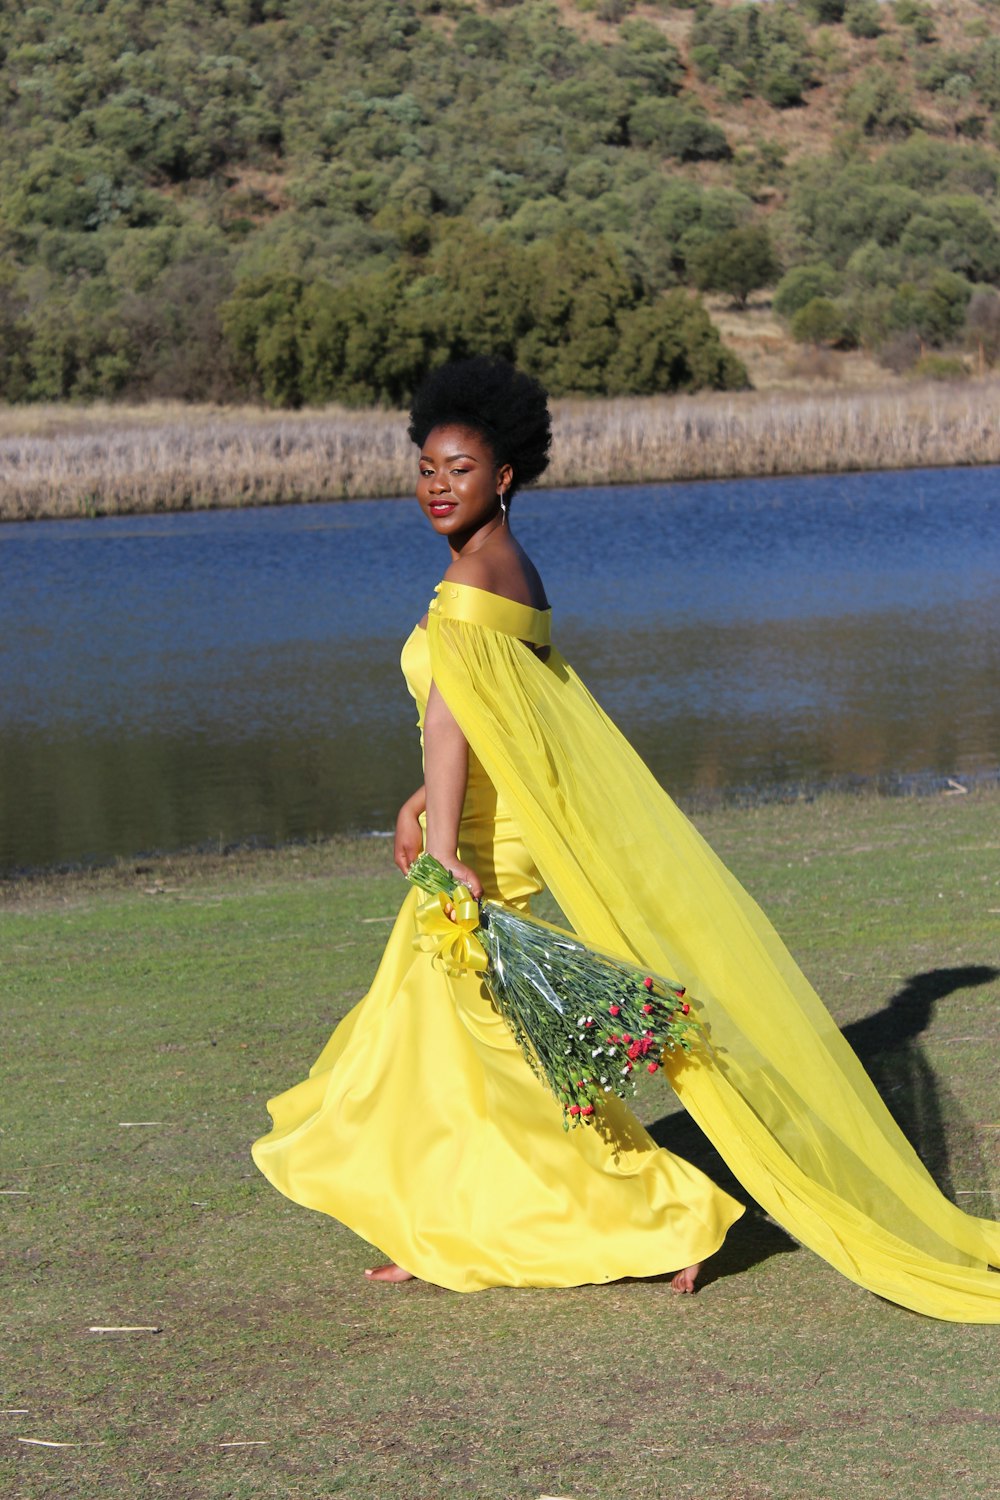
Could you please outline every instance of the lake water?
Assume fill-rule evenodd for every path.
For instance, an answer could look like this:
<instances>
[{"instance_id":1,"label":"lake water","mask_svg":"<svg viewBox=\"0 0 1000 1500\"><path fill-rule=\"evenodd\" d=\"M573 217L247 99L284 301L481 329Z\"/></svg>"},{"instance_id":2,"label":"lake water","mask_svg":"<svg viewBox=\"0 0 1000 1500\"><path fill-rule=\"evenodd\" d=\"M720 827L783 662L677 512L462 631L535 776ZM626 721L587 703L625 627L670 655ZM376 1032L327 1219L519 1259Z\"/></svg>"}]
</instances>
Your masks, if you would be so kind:
<instances>
[{"instance_id":1,"label":"lake water","mask_svg":"<svg viewBox=\"0 0 1000 1500\"><path fill-rule=\"evenodd\" d=\"M447 553L410 500L0 526L0 871L250 838L276 841L346 830L385 830L420 776L413 707L398 675L398 649L447 563ZM542 570L554 608L556 642L674 795L777 795L799 786L926 775L993 775L1000 764L1000 468L984 468L536 492L517 498L514 526Z\"/></svg>"}]
</instances>

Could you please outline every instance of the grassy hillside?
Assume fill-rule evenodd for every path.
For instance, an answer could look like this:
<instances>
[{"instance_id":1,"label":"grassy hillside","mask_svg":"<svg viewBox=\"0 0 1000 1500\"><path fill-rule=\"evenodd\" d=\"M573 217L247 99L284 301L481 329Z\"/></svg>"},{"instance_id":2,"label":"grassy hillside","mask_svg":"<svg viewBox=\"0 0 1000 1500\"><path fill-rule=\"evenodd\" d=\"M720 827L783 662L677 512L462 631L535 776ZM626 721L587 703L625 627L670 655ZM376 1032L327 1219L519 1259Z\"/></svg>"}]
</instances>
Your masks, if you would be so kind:
<instances>
[{"instance_id":1,"label":"grassy hillside","mask_svg":"<svg viewBox=\"0 0 1000 1500\"><path fill-rule=\"evenodd\" d=\"M486 348L509 354L539 374L556 394L637 394L743 385L748 373L695 293L712 293L711 313L730 319L760 287L773 292L778 342L814 351L792 378L828 373L845 352L869 379L875 357L888 369L959 375L963 359L981 372L1000 356L1000 135L1000 7L995 0L958 0L932 7L913 0L776 0L767 4L630 4L625 0L337 0L220 0L219 4L58 1L0 14L0 97L6 149L0 169L0 395L14 401L78 398L265 400L274 405L399 403L433 360ZM749 339L750 373L764 373Z\"/></svg>"}]
</instances>

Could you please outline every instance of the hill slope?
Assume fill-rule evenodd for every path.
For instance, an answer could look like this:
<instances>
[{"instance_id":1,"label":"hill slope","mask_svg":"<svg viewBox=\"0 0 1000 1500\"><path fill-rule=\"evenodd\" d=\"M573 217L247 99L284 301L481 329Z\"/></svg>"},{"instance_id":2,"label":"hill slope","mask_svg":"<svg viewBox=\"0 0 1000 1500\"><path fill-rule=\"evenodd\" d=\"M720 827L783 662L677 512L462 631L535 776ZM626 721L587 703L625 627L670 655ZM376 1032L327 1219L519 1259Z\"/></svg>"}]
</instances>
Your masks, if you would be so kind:
<instances>
[{"instance_id":1,"label":"hill slope","mask_svg":"<svg viewBox=\"0 0 1000 1500\"><path fill-rule=\"evenodd\" d=\"M669 6L610 0L473 4L458 0L179 0L154 8L132 0L59 0L0 17L4 159L0 169L0 393L10 400L105 396L370 402L402 400L430 361L483 348L516 356L558 392L635 393L741 384L745 376L690 287L744 299L754 286L778 284L775 311L807 346L876 350L895 369L940 346L969 345L983 366L1000 355L1000 149L1000 5L966 0L935 8L911 0Z\"/></svg>"}]
</instances>

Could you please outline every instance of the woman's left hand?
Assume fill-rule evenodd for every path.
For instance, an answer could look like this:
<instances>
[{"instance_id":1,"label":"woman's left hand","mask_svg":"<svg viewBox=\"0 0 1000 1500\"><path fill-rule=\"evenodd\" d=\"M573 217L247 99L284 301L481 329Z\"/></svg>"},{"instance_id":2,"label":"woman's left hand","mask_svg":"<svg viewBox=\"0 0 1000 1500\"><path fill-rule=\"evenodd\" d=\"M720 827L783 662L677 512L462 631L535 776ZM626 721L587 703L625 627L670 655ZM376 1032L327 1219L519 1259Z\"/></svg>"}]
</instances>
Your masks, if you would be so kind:
<instances>
[{"instance_id":1,"label":"woman's left hand","mask_svg":"<svg viewBox=\"0 0 1000 1500\"><path fill-rule=\"evenodd\" d=\"M419 815L423 810L423 788L402 804L396 819L393 856L394 862L404 875L408 874L410 866L420 853L423 847L423 830L419 821Z\"/></svg>"},{"instance_id":2,"label":"woman's left hand","mask_svg":"<svg viewBox=\"0 0 1000 1500\"><path fill-rule=\"evenodd\" d=\"M467 887L473 897L478 900L482 897L483 891L482 882L474 869L463 862L454 854L448 856L434 855L451 874L456 884L461 884Z\"/></svg>"}]
</instances>

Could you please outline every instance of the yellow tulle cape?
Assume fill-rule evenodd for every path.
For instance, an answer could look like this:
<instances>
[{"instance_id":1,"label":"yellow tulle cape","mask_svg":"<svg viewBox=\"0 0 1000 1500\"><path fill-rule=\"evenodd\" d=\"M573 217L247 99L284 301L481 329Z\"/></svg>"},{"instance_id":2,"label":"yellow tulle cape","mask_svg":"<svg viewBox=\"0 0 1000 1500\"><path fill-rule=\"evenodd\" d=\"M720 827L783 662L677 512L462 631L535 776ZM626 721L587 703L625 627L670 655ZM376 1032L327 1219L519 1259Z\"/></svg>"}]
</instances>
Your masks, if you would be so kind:
<instances>
[{"instance_id":1,"label":"yellow tulle cape","mask_svg":"<svg viewBox=\"0 0 1000 1500\"><path fill-rule=\"evenodd\" d=\"M712 1046L707 1060L683 1061L669 1071L678 1097L748 1191L791 1234L859 1285L918 1312L953 1321L1000 1322L1000 1277L988 1268L1000 1264L1000 1225L965 1214L944 1197L895 1123L848 1043L765 916L660 786L557 650L544 659L523 642L539 640L541 613L466 585L445 583L430 608L428 629L433 679L515 821L548 887L581 937L687 984Z\"/></svg>"}]
</instances>

